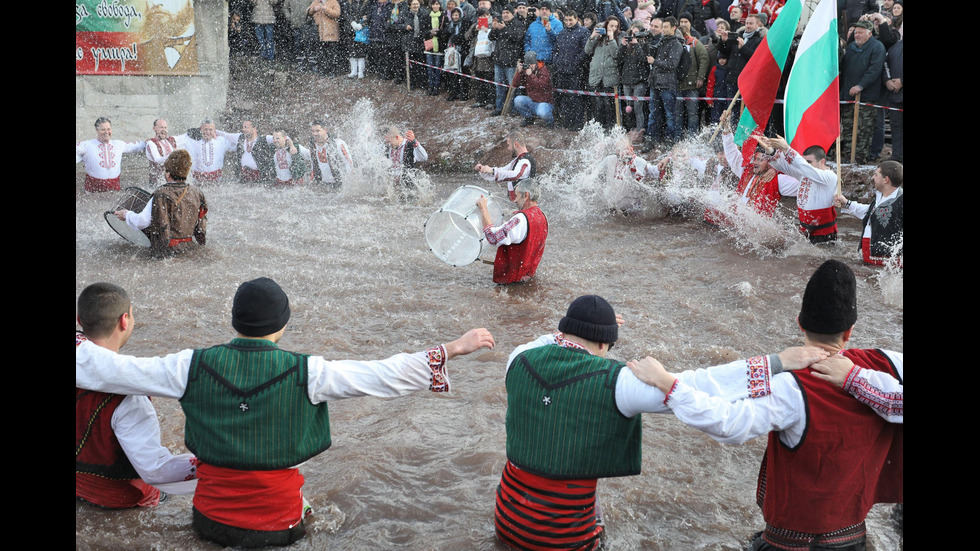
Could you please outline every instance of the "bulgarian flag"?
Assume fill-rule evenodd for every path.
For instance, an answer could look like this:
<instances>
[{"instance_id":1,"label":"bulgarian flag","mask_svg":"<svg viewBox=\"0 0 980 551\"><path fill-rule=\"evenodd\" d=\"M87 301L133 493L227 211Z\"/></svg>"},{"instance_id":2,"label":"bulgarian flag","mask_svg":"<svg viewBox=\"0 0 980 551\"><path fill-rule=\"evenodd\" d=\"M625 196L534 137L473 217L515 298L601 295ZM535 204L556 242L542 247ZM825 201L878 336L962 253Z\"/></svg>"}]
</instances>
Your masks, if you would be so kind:
<instances>
[{"instance_id":1,"label":"bulgarian flag","mask_svg":"<svg viewBox=\"0 0 980 551\"><path fill-rule=\"evenodd\" d=\"M788 0L776 21L741 72L737 82L746 110L742 113L734 136L735 142L741 146L745 139L768 121L775 101L784 66L802 13L802 0Z\"/></svg>"},{"instance_id":2,"label":"bulgarian flag","mask_svg":"<svg viewBox=\"0 0 980 551\"><path fill-rule=\"evenodd\" d=\"M811 17L802 36L785 92L785 123L786 139L794 150L801 152L810 146L819 145L827 152L840 134L838 45L839 43L836 14L837 0L821 0Z\"/></svg>"}]
</instances>

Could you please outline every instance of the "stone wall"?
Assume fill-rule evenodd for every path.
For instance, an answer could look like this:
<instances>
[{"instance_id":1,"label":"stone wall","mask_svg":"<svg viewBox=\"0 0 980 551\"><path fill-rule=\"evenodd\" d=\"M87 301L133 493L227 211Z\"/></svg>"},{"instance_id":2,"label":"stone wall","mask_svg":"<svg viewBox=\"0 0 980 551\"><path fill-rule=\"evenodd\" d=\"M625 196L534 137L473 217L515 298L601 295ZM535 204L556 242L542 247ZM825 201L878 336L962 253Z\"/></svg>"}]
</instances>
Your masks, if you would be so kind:
<instances>
[{"instance_id":1,"label":"stone wall","mask_svg":"<svg viewBox=\"0 0 980 551\"><path fill-rule=\"evenodd\" d=\"M215 118L225 109L229 80L227 31L228 5L226 0L194 0L195 21L199 74L195 76L128 76L76 75L76 141L95 138L94 121L100 116L107 116L113 121L113 138L131 141L140 140L152 136L152 121L159 117L167 118L171 134L179 134L190 127L198 126L203 118Z\"/></svg>"}]
</instances>

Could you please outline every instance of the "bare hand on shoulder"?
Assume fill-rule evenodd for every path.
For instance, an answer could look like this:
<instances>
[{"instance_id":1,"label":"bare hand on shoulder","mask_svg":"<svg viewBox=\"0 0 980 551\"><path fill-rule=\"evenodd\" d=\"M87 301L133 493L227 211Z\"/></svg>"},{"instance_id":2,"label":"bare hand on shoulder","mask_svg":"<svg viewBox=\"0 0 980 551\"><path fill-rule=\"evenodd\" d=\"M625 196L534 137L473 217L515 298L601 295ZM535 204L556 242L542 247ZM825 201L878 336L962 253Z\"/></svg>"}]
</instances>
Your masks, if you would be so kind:
<instances>
[{"instance_id":1,"label":"bare hand on shoulder","mask_svg":"<svg viewBox=\"0 0 980 551\"><path fill-rule=\"evenodd\" d=\"M798 370L809 366L816 362L826 359L830 356L830 352L822 348L810 346L788 347L778 354L784 370Z\"/></svg>"},{"instance_id":2,"label":"bare hand on shoulder","mask_svg":"<svg viewBox=\"0 0 980 551\"><path fill-rule=\"evenodd\" d=\"M638 379L648 385L656 387L665 393L669 392L677 378L667 371L659 361L649 356L639 360L630 361L626 364Z\"/></svg>"},{"instance_id":3,"label":"bare hand on shoulder","mask_svg":"<svg viewBox=\"0 0 980 551\"><path fill-rule=\"evenodd\" d=\"M819 362L812 365L813 375L818 378L828 381L837 386L842 387L848 374L854 366L854 363L849 359L841 355L834 355Z\"/></svg>"}]
</instances>

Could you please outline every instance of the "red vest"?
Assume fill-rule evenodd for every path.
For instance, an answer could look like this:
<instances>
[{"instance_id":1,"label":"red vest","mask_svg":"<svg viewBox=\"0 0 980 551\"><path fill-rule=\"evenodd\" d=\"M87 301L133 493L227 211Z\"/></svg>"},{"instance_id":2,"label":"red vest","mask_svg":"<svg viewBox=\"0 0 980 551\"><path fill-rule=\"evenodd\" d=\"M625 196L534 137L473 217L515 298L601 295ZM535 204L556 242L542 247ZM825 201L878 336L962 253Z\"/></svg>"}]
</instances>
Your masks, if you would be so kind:
<instances>
[{"instance_id":1,"label":"red vest","mask_svg":"<svg viewBox=\"0 0 980 551\"><path fill-rule=\"evenodd\" d=\"M174 137L169 137L164 140L154 137L147 141L152 144L157 148L157 152L161 157L165 154L169 155L177 146L176 141ZM151 183L163 182L165 177L162 164L149 160L149 171ZM164 148L164 143L168 144L168 147Z\"/></svg>"},{"instance_id":2,"label":"red vest","mask_svg":"<svg viewBox=\"0 0 980 551\"><path fill-rule=\"evenodd\" d=\"M163 156L162 155L166 152L163 147L162 143L165 142L169 143L170 147L168 149L171 151L177 147L176 140L174 137L169 137L164 140L155 137L148 140L156 146L159 155Z\"/></svg>"},{"instance_id":3,"label":"red vest","mask_svg":"<svg viewBox=\"0 0 980 551\"><path fill-rule=\"evenodd\" d=\"M152 506L158 503L160 494L158 490L140 480L138 475L123 451L111 427L112 415L125 396L86 390L76 388L76 496L103 507L112 508L126 508L136 506ZM80 332L76 332L76 347L88 339Z\"/></svg>"},{"instance_id":4,"label":"red vest","mask_svg":"<svg viewBox=\"0 0 980 551\"><path fill-rule=\"evenodd\" d=\"M849 394L813 376L810 370L792 372L803 392L807 418L802 440L794 449L781 442L776 432L770 433L767 450L760 471L757 495L767 526L767 542L771 531L775 537L801 541L806 535L823 535L862 523L874 503L903 503L903 425L888 423ZM887 357L878 350L844 350L843 355L863 367L899 376ZM863 530L858 535L863 541Z\"/></svg>"},{"instance_id":5,"label":"red vest","mask_svg":"<svg viewBox=\"0 0 980 551\"><path fill-rule=\"evenodd\" d=\"M744 172L737 188L737 193L741 197L744 193L751 180L751 188L746 196L749 204L758 212L772 218L781 196L779 190L778 177L781 173L774 171L771 179L767 181L762 181L760 177L752 178L756 175L746 168Z\"/></svg>"},{"instance_id":6,"label":"red vest","mask_svg":"<svg viewBox=\"0 0 980 551\"><path fill-rule=\"evenodd\" d=\"M751 188L746 196L749 205L758 212L772 218L781 196L779 189L778 177L781 173L775 170L771 180L763 181L753 173L750 165L744 169L736 190L740 199L751 182ZM715 226L731 226L732 223L725 214L711 207L706 207L704 214L704 221Z\"/></svg>"},{"instance_id":7,"label":"red vest","mask_svg":"<svg viewBox=\"0 0 980 551\"><path fill-rule=\"evenodd\" d=\"M144 483L139 477L123 451L111 428L112 415L125 396L89 391L76 388L76 496L103 507L112 508L123 508L155 505L159 500L159 490Z\"/></svg>"},{"instance_id":8,"label":"red vest","mask_svg":"<svg viewBox=\"0 0 980 551\"><path fill-rule=\"evenodd\" d=\"M499 284L506 284L529 280L534 276L543 253L548 232L548 223L546 217L536 205L520 212L526 216L528 223L528 236L520 243L498 247L494 264L493 281Z\"/></svg>"}]
</instances>

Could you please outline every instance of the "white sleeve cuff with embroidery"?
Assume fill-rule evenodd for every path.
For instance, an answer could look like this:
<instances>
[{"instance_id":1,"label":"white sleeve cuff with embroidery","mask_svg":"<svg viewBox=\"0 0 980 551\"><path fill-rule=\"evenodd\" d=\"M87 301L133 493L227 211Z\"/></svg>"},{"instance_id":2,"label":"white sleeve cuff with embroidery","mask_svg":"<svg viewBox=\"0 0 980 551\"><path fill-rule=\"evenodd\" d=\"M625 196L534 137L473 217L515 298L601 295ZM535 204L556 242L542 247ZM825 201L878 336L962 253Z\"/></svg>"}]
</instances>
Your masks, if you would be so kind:
<instances>
[{"instance_id":1,"label":"white sleeve cuff with embroidery","mask_svg":"<svg viewBox=\"0 0 980 551\"><path fill-rule=\"evenodd\" d=\"M447 354L444 345L431 348L426 351L426 356L429 367L431 371L431 377L429 390L433 392L448 392L450 389L450 383L446 366L446 362Z\"/></svg>"}]
</instances>

